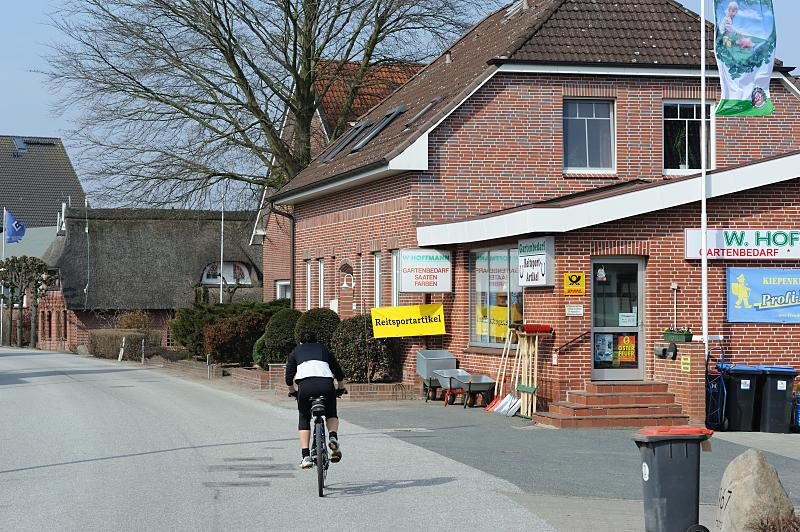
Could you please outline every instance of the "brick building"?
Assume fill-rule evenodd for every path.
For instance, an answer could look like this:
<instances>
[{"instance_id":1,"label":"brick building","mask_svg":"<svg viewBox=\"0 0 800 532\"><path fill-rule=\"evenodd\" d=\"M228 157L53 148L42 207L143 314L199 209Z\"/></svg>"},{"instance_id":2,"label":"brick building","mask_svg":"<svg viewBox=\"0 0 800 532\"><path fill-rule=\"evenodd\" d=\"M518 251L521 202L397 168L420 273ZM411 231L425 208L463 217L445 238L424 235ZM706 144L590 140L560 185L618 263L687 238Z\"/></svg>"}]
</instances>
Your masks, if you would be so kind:
<instances>
[{"instance_id":1,"label":"brick building","mask_svg":"<svg viewBox=\"0 0 800 532\"><path fill-rule=\"evenodd\" d=\"M665 328L677 324L700 328L700 262L684 242L700 224L699 185L700 140L699 17L674 1L548 0L541 2L518 2L487 17L407 83L366 114L270 200L293 209L294 302L299 309L333 305L344 316L368 311L370 307L440 302L445 306L447 335L406 339L405 379L415 381L413 350L420 347L450 349L465 369L494 376L508 321L553 324L556 333L540 345L540 407L548 411L536 419L559 426L608 426L702 422L704 415L702 343L680 343L678 360L654 358ZM776 111L770 118L709 118L709 229L792 231L800 206L793 193L800 187L800 92L784 66L778 62L770 88ZM800 267L800 260L722 258L710 260L710 334L719 335L735 362L800 365L798 324L732 323L726 311L726 267ZM443 294L400 293L398 251L419 246L450 252L453 290ZM551 236L555 254L546 286L520 287L518 261L521 240ZM587 280L584 292L566 296L563 274L579 274ZM712 108L720 93L717 71L710 70L707 96ZM622 357L615 354L622 339L636 346ZM709 50L713 50L714 28L709 24Z\"/></svg>"},{"instance_id":2,"label":"brick building","mask_svg":"<svg viewBox=\"0 0 800 532\"><path fill-rule=\"evenodd\" d=\"M163 347L171 347L167 324L177 308L191 306L200 291L206 287L210 301L218 301L220 278L220 212L170 209L98 209L66 208L62 230L43 258L51 268L57 282L41 301L39 311L38 347L45 349L73 350L88 343L88 334L91 329L113 328L121 315L134 310L145 310L150 316L153 330L160 333ZM247 245L255 213L231 211L225 213L225 231L222 275L230 288L237 286L233 300L261 300L262 281L260 248Z\"/></svg>"}]
</instances>

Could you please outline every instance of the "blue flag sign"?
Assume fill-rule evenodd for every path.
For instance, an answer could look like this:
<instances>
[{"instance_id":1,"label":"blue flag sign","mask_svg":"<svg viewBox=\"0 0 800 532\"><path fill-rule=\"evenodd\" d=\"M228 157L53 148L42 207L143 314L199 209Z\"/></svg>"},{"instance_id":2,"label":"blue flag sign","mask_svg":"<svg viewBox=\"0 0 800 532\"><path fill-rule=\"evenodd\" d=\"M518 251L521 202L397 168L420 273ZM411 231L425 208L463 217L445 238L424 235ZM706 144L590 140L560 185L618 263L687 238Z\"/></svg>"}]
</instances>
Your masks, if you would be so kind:
<instances>
[{"instance_id":1,"label":"blue flag sign","mask_svg":"<svg viewBox=\"0 0 800 532\"><path fill-rule=\"evenodd\" d=\"M6 243L15 243L20 241L25 234L26 229L24 224L20 222L8 211L4 211L5 214L3 228L5 234L4 237Z\"/></svg>"},{"instance_id":2,"label":"blue flag sign","mask_svg":"<svg viewBox=\"0 0 800 532\"><path fill-rule=\"evenodd\" d=\"M728 267L727 272L727 321L734 323L800 323L800 269L750 268Z\"/></svg>"}]
</instances>

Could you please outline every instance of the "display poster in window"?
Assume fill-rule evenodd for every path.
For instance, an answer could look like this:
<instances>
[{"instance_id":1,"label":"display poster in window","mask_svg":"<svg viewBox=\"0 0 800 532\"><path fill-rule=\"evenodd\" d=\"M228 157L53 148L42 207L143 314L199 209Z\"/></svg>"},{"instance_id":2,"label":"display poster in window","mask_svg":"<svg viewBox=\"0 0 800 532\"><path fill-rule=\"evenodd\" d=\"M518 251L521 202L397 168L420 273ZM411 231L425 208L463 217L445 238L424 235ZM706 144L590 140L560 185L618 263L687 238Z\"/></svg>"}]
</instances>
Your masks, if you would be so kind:
<instances>
[{"instance_id":1,"label":"display poster in window","mask_svg":"<svg viewBox=\"0 0 800 532\"><path fill-rule=\"evenodd\" d=\"M727 321L733 323L784 323L793 324L800 323L800 269L743 268L729 267L727 271L726 291L727 295Z\"/></svg>"},{"instance_id":2,"label":"display poster in window","mask_svg":"<svg viewBox=\"0 0 800 532\"><path fill-rule=\"evenodd\" d=\"M636 335L621 335L617 337L616 353L617 351L617 359L620 363L629 362L636 362Z\"/></svg>"},{"instance_id":3,"label":"display poster in window","mask_svg":"<svg viewBox=\"0 0 800 532\"><path fill-rule=\"evenodd\" d=\"M709 260L800 260L800 230L782 228L774 229L723 229L707 231L707 256ZM702 234L701 229L685 229L685 259L700 259L702 244L701 240Z\"/></svg>"},{"instance_id":4,"label":"display poster in window","mask_svg":"<svg viewBox=\"0 0 800 532\"><path fill-rule=\"evenodd\" d=\"M548 236L518 241L518 273L520 286L554 286L554 237Z\"/></svg>"},{"instance_id":5,"label":"display poster in window","mask_svg":"<svg viewBox=\"0 0 800 532\"><path fill-rule=\"evenodd\" d=\"M452 271L451 256L449 251L430 249L402 249L399 253L400 277L400 291L407 293L440 293L452 291Z\"/></svg>"},{"instance_id":6,"label":"display poster in window","mask_svg":"<svg viewBox=\"0 0 800 532\"><path fill-rule=\"evenodd\" d=\"M613 334L607 333L599 333L594 335L594 358L595 362L612 362L614 353L613 344Z\"/></svg>"},{"instance_id":7,"label":"display poster in window","mask_svg":"<svg viewBox=\"0 0 800 532\"><path fill-rule=\"evenodd\" d=\"M637 342L637 334L625 333L594 333L594 369L630 369L638 367Z\"/></svg>"}]
</instances>

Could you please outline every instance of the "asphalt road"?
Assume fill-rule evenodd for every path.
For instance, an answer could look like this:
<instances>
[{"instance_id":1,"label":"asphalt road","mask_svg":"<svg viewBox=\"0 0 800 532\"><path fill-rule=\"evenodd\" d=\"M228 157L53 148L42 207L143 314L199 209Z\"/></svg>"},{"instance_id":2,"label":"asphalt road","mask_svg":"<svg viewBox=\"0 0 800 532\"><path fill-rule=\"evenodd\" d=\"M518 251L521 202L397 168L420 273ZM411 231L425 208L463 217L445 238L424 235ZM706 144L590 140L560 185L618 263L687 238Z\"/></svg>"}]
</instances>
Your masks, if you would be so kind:
<instances>
[{"instance_id":1,"label":"asphalt road","mask_svg":"<svg viewBox=\"0 0 800 532\"><path fill-rule=\"evenodd\" d=\"M392 430L376 430L346 423L341 428L344 458L329 474L328 497L316 497L315 472L297 470L296 415L286 404L277 406L233 392L135 366L62 354L20 350L0 350L0 530L355 530L359 529L418 530L473 529L482 524L501 530L553 530L520 499L526 494L515 484L393 435Z\"/></svg>"}]
</instances>

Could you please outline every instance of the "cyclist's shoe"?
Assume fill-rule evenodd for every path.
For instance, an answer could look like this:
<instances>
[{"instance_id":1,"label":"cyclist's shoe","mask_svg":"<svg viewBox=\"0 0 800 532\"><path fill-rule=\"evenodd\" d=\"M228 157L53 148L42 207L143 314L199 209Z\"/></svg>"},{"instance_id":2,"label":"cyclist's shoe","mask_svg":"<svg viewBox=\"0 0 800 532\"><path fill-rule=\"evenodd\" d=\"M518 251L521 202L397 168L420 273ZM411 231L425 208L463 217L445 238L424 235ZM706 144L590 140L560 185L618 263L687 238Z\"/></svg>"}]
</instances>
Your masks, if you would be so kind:
<instances>
[{"instance_id":1,"label":"cyclist's shoe","mask_svg":"<svg viewBox=\"0 0 800 532\"><path fill-rule=\"evenodd\" d=\"M309 456L304 456L299 466L302 469L308 469L313 468L314 464L311 457Z\"/></svg>"},{"instance_id":2,"label":"cyclist's shoe","mask_svg":"<svg viewBox=\"0 0 800 532\"><path fill-rule=\"evenodd\" d=\"M331 436L329 439L329 447L331 450L330 462L336 463L340 461L342 457L342 455L339 444L337 436Z\"/></svg>"}]
</instances>

